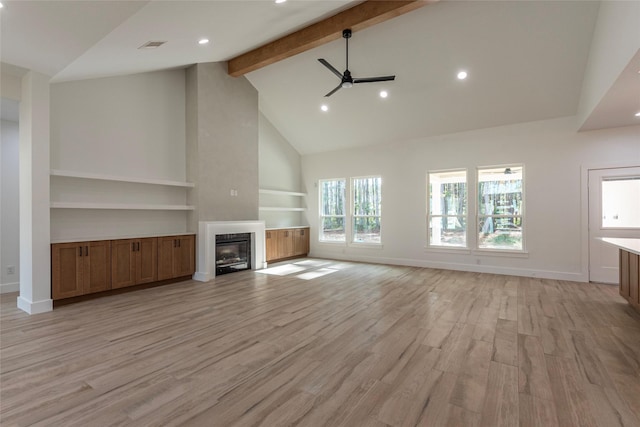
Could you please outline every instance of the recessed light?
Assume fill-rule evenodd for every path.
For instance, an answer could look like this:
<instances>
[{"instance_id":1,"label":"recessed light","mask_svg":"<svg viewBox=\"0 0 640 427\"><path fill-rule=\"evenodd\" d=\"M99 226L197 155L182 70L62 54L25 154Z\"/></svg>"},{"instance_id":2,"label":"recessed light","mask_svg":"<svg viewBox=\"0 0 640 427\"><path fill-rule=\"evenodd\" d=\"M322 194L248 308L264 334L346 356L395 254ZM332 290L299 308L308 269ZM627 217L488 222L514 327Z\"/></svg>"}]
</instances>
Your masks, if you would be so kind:
<instances>
[{"instance_id":1,"label":"recessed light","mask_svg":"<svg viewBox=\"0 0 640 427\"><path fill-rule=\"evenodd\" d=\"M387 98L388 94L388 92L384 90L382 90L381 92L380 90L379 96L382 98Z\"/></svg>"},{"instance_id":2,"label":"recessed light","mask_svg":"<svg viewBox=\"0 0 640 427\"><path fill-rule=\"evenodd\" d=\"M324 112L326 112L330 109L329 108L326 104L322 104L324 105L321 105L320 109Z\"/></svg>"},{"instance_id":3,"label":"recessed light","mask_svg":"<svg viewBox=\"0 0 640 427\"><path fill-rule=\"evenodd\" d=\"M635 117L640 117L640 111L636 113L635 112Z\"/></svg>"},{"instance_id":4,"label":"recessed light","mask_svg":"<svg viewBox=\"0 0 640 427\"><path fill-rule=\"evenodd\" d=\"M459 71L457 75L457 78L461 80L463 80L467 78L468 74L466 71Z\"/></svg>"},{"instance_id":5,"label":"recessed light","mask_svg":"<svg viewBox=\"0 0 640 427\"><path fill-rule=\"evenodd\" d=\"M207 44L209 43L209 39L205 38L201 39L197 42L201 45Z\"/></svg>"},{"instance_id":6,"label":"recessed light","mask_svg":"<svg viewBox=\"0 0 640 427\"><path fill-rule=\"evenodd\" d=\"M288 0L275 0L276 5L277 4L281 4L286 2Z\"/></svg>"}]
</instances>

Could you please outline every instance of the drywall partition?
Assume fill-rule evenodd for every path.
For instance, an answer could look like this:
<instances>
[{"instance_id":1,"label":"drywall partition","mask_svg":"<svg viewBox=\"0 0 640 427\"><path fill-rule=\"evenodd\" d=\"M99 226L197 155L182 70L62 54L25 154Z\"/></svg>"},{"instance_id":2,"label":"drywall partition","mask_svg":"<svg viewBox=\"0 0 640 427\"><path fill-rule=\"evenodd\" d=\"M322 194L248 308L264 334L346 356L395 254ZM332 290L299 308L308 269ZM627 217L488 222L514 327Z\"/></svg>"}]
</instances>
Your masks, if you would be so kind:
<instances>
[{"instance_id":1,"label":"drywall partition","mask_svg":"<svg viewBox=\"0 0 640 427\"><path fill-rule=\"evenodd\" d=\"M582 126L612 86L618 77L640 48L640 2L632 1L614 1L600 1L599 11L583 82L578 112L578 127Z\"/></svg>"},{"instance_id":2,"label":"drywall partition","mask_svg":"<svg viewBox=\"0 0 640 427\"><path fill-rule=\"evenodd\" d=\"M133 235L178 233L187 231L187 197L190 187L126 182L139 180L186 182L185 137L185 70L170 70L130 75L52 84L51 90L51 170L74 174L91 174L125 180L121 181L98 180L56 175L51 177L51 200L54 204L51 215L53 241L90 238L106 238ZM102 206L131 207L131 209L107 209L63 208L55 206L96 202Z\"/></svg>"},{"instance_id":3,"label":"drywall partition","mask_svg":"<svg viewBox=\"0 0 640 427\"><path fill-rule=\"evenodd\" d=\"M586 164L640 163L640 126L581 133L575 131L575 117L519 124L416 140L408 142L302 156L303 182L307 189L308 221L312 228L311 256L506 274L574 280L588 280L586 267L582 254L583 247L581 197L581 167ZM466 168L470 176L475 176L477 166L515 164L525 165L525 207L524 216L526 253L514 255L479 252L472 249L458 252L426 249L426 174L431 170ZM316 186L319 179L382 175L382 247L319 243L317 238L318 222L318 191ZM475 233L471 216L469 234ZM474 204L473 199L469 201L470 210Z\"/></svg>"},{"instance_id":4,"label":"drywall partition","mask_svg":"<svg viewBox=\"0 0 640 427\"><path fill-rule=\"evenodd\" d=\"M303 193L305 192L301 180L301 156L261 112L259 118L259 185L262 190L279 190L286 193L279 194L261 192L260 197L260 219L265 221L267 228L295 226L303 225L302 220L302 215L300 211L287 211L286 208L302 208L304 204L302 197L289 195L285 192ZM269 210L263 208L279 208L283 210Z\"/></svg>"},{"instance_id":5,"label":"drywall partition","mask_svg":"<svg viewBox=\"0 0 640 427\"><path fill-rule=\"evenodd\" d=\"M50 132L50 102L49 77L30 70L22 79L22 93L20 106L19 147L20 263L20 295L17 301L17 307L31 314L39 313L52 310L50 279L50 225L49 192Z\"/></svg>"},{"instance_id":6,"label":"drywall partition","mask_svg":"<svg viewBox=\"0 0 640 427\"><path fill-rule=\"evenodd\" d=\"M1 138L0 161L0 266L0 293L14 292L19 290L19 205L19 167L19 131L18 122L3 120L0 123Z\"/></svg>"},{"instance_id":7,"label":"drywall partition","mask_svg":"<svg viewBox=\"0 0 640 427\"><path fill-rule=\"evenodd\" d=\"M245 77L234 78L227 74L226 63L204 63L192 66L187 72L187 83L186 120L188 124L187 132L187 160L188 178L198 183L189 200L197 207L190 219L190 227L197 229L197 221L237 221L258 219L258 93Z\"/></svg>"}]
</instances>

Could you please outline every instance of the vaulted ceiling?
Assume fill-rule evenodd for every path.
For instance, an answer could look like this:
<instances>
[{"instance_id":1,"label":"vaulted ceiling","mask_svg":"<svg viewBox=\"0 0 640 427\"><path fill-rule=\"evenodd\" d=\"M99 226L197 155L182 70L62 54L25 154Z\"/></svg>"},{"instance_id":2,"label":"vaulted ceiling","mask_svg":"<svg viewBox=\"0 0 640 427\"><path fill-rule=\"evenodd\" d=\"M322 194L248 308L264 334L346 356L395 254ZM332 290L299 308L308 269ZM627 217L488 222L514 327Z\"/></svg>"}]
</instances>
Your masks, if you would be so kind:
<instances>
[{"instance_id":1,"label":"vaulted ceiling","mask_svg":"<svg viewBox=\"0 0 640 427\"><path fill-rule=\"evenodd\" d=\"M408 139L570 115L577 113L585 70L599 8L597 1L441 1L354 33L350 41L350 71L356 76L397 75L395 82L364 84L341 90L329 98L324 97L340 80L316 60L323 57L342 72L345 64L344 40L339 39L245 75L260 93L260 109L301 154L400 141ZM198 62L224 61L360 3L359 1L293 0L277 5L272 0L245 1L5 1L1 10L1 62L48 74L57 82L185 67ZM605 101L626 108L640 100L640 76L635 63L629 63L629 75L608 92ZM589 118L592 128L632 125L640 121L631 115L613 121L608 107L606 112ZM149 41L167 41L161 48L150 50L137 48ZM466 80L457 80L456 73L463 69L469 73ZM206 45L196 43L204 36L212 41ZM383 88L389 93L385 100L378 96ZM319 110L326 103L328 111Z\"/></svg>"}]
</instances>

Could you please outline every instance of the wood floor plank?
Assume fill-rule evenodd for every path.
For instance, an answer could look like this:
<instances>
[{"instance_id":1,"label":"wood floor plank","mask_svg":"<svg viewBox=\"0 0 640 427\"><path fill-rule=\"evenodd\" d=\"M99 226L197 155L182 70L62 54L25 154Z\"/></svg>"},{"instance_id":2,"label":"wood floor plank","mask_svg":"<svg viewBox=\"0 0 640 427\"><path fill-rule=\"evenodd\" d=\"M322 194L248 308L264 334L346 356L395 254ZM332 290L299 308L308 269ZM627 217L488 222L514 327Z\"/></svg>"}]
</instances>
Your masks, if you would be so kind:
<instances>
[{"instance_id":1,"label":"wood floor plank","mask_svg":"<svg viewBox=\"0 0 640 427\"><path fill-rule=\"evenodd\" d=\"M321 426L519 426L544 427L583 425L640 426L640 316L610 286L544 279L326 260L303 259L274 265L281 270L247 271L218 277L207 283L189 281L62 306L52 312L29 316L16 308L16 294L0 295L0 425L5 426L243 426L272 425ZM309 280L299 277L300 272L310 273L332 271Z\"/></svg>"}]
</instances>

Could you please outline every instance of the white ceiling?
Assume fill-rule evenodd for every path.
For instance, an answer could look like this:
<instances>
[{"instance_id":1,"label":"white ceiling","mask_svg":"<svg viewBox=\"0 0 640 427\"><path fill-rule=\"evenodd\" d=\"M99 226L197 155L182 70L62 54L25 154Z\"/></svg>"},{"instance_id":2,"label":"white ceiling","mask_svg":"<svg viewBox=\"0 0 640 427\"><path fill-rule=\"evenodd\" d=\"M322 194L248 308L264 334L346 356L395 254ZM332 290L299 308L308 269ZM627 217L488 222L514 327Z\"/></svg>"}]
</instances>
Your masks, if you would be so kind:
<instances>
[{"instance_id":1,"label":"white ceiling","mask_svg":"<svg viewBox=\"0 0 640 427\"><path fill-rule=\"evenodd\" d=\"M350 41L350 68L355 77L397 74L396 82L364 84L341 90L328 99L322 97L340 82L316 60L324 57L342 72L344 68L344 40L338 40L246 75L260 93L261 110L301 154L381 143L576 114L582 82L599 3L588 1L442 1L355 33ZM358 1L292 0L278 6L271 0L249 1L21 1L5 1L1 12L1 62L42 72L58 82L181 67L200 62L223 61L359 3ZM634 104L634 93L640 94L640 76L630 64L630 74L618 82L607 95L605 111L589 118L594 128L638 124L632 113L623 119L610 112ZM136 49L151 40L168 42L156 50ZM460 68L469 71L469 79L459 82L454 76ZM382 87L390 92L386 101L377 96ZM196 43L203 36L213 41L204 47ZM325 100L330 109L326 114L318 109Z\"/></svg>"}]
</instances>

